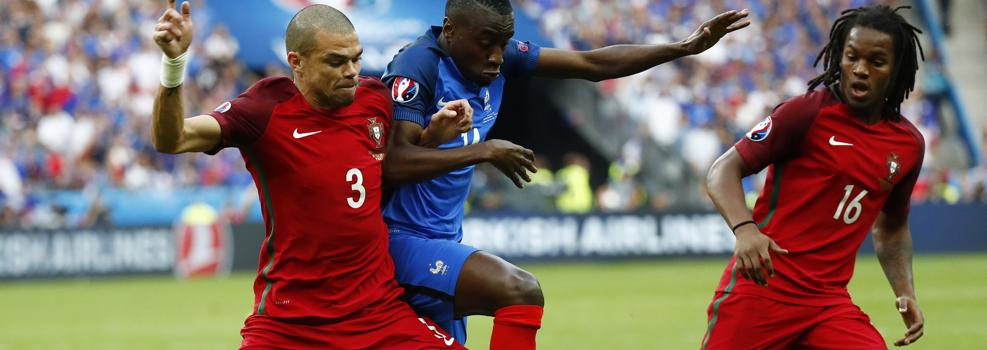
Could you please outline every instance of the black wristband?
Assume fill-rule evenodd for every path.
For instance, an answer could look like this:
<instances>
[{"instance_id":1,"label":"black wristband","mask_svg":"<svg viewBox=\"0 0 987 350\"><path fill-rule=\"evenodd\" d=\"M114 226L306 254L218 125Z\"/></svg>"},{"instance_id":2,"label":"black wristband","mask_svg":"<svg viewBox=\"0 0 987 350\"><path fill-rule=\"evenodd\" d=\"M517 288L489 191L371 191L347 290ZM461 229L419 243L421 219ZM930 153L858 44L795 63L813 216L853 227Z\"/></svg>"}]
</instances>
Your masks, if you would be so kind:
<instances>
[{"instance_id":1,"label":"black wristband","mask_svg":"<svg viewBox=\"0 0 987 350\"><path fill-rule=\"evenodd\" d=\"M748 220L737 224L732 227L731 230L735 235L736 233L736 229L742 226L749 224L755 224L757 223L753 220Z\"/></svg>"}]
</instances>

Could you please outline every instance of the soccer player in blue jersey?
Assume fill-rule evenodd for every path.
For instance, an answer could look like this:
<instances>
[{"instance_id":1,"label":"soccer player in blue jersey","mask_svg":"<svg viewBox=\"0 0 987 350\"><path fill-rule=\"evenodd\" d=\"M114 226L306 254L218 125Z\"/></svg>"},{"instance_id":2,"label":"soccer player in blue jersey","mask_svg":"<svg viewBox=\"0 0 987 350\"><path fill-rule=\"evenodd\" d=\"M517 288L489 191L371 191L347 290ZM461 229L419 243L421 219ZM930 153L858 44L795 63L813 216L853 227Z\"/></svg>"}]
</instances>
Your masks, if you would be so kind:
<instances>
[{"instance_id":1,"label":"soccer player in blue jersey","mask_svg":"<svg viewBox=\"0 0 987 350\"><path fill-rule=\"evenodd\" d=\"M748 26L747 11L729 11L703 23L697 31L683 41L658 45L617 45L590 51L572 51L544 48L514 39L514 16L509 0L447 0L443 26L432 28L394 57L383 77L394 101L394 123L390 146L384 162L384 176L392 183L404 183L384 205L384 215L390 231L390 250L395 263L397 280L406 290L406 297L419 314L429 317L458 339L465 342L465 315L495 316L490 349L535 349L535 333L540 327L544 300L538 281L529 273L492 254L461 244L464 209L475 164L490 162L520 187L530 180L528 173L536 171L533 151L504 140L484 140L498 116L505 80L535 75L556 78L576 78L597 81L635 74L673 59L703 52L728 33ZM473 110L472 129L446 140L421 140L422 130L429 125L431 116L450 100L467 99Z\"/></svg>"}]
</instances>

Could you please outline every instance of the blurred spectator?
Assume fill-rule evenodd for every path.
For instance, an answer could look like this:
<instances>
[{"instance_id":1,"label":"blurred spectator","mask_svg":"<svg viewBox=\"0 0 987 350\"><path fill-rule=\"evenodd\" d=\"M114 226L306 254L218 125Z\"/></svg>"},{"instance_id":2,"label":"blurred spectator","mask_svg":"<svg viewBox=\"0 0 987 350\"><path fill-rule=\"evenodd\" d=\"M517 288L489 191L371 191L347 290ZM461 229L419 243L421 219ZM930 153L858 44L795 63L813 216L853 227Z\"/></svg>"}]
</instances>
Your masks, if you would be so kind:
<instances>
[{"instance_id":1,"label":"blurred spectator","mask_svg":"<svg viewBox=\"0 0 987 350\"><path fill-rule=\"evenodd\" d=\"M0 2L0 227L71 227L110 224L113 191L148 191L200 186L224 186L232 189L227 208L220 208L238 222L244 219L256 197L239 197L241 187L255 193L238 152L229 149L213 157L161 155L150 144L150 114L159 83L160 53L150 39L150 30L166 3L162 1L130 0L8 0ZM728 9L750 8L753 25L726 37L719 45L697 57L683 59L630 77L599 83L601 93L617 102L619 111L606 124L627 134L612 162L609 180L594 191L590 186L587 157L570 153L557 173L541 157L532 183L519 191L495 168L478 165L468 205L473 212L503 210L582 212L598 209L606 211L663 210L679 205L679 198L662 192L675 184L656 185L640 175L655 144L677 154L692 174L703 175L713 159L785 99L805 92L806 82L819 72L811 66L828 33L829 25L842 9L872 2L857 0L815 1L735 0L694 1L517 0L517 8L538 20L543 33L559 48L590 49L612 44L666 42L687 37L702 21ZM987 164L971 171L950 168L952 149L941 146L949 143L946 103L948 77L934 46L925 44L927 59L917 89L901 108L927 139L926 166L913 194L914 201L955 202L986 200ZM274 61L261 72L248 71L236 58L240 45L225 26L210 23L199 19L184 93L188 115L205 113L228 100L262 76L291 75L283 65ZM941 0L944 25L948 26L949 1ZM759 182L745 181L747 193L757 193ZM355 2L343 0L336 3L354 7Z\"/></svg>"},{"instance_id":2,"label":"blurred spectator","mask_svg":"<svg viewBox=\"0 0 987 350\"><path fill-rule=\"evenodd\" d=\"M559 182L565 186L565 190L559 195L556 204L559 211L563 213L586 213L593 209L593 193L590 183L590 164L588 159L583 155L576 153L569 153L564 156L564 161L565 166L558 171L556 176Z\"/></svg>"},{"instance_id":3,"label":"blurred spectator","mask_svg":"<svg viewBox=\"0 0 987 350\"><path fill-rule=\"evenodd\" d=\"M88 203L73 209L52 201L52 196L64 190L77 191L90 186L136 190L204 185L241 185L246 175L239 155L230 151L204 161L197 161L188 157L157 154L149 144L149 122L154 96L158 87L161 54L151 41L149 29L164 10L165 2L137 0L98 1L94 0L13 0L0 2L0 152L0 190L4 199L0 225L53 227L91 225L107 221L107 207L94 196L85 197ZM203 113L233 97L234 93L256 80L256 74L244 74L242 64L234 60L239 45L223 26L211 26L202 20L197 39L189 74L191 83L185 86L186 104L189 113Z\"/></svg>"},{"instance_id":4,"label":"blurred spectator","mask_svg":"<svg viewBox=\"0 0 987 350\"><path fill-rule=\"evenodd\" d=\"M704 175L713 160L753 126L765 118L779 102L805 92L808 80L817 75L821 70L812 66L828 35L832 19L845 9L883 1L778 1L772 0L666 1L534 0L519 0L518 8L540 21L542 32L559 48L591 49L614 44L665 42L684 38L704 20L727 10L747 8L751 11L752 26L727 36L716 46L700 55L683 59L636 75L599 84L602 93L618 101L627 117L610 119L613 130L644 129L656 146L676 148L696 176ZM957 169L956 152L940 150L944 122L942 106L946 104L948 78L933 45L926 43L926 58L916 90L902 108L903 114L914 122L927 139L926 168L923 178L929 190L914 197L918 201L926 200L956 202L976 191L974 176L967 176L965 171ZM659 193L651 192L652 209L676 206ZM615 194L609 183L599 190L601 210ZM942 0L943 14L948 14L949 1ZM937 164L936 157L941 153L946 157ZM756 191L758 186L747 186L748 191Z\"/></svg>"},{"instance_id":5,"label":"blurred spectator","mask_svg":"<svg viewBox=\"0 0 987 350\"><path fill-rule=\"evenodd\" d=\"M610 165L608 173L609 177L608 182L600 186L597 190L597 198L596 202L599 209L604 212L627 212L634 211L642 207L646 197L644 188L635 177L636 174L634 168L626 166L618 162L614 162Z\"/></svg>"}]
</instances>

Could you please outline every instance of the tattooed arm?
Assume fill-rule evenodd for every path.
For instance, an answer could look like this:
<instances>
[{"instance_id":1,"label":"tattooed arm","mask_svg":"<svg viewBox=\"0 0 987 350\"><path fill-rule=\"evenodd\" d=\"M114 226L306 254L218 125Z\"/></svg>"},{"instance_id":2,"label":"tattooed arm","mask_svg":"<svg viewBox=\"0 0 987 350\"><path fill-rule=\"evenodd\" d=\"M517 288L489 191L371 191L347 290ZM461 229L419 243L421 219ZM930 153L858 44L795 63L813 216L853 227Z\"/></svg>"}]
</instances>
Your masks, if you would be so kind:
<instances>
[{"instance_id":1,"label":"tattooed arm","mask_svg":"<svg viewBox=\"0 0 987 350\"><path fill-rule=\"evenodd\" d=\"M924 333L924 317L916 301L912 267L912 244L911 233L908 226L908 215L889 215L883 212L878 217L872 233L875 247L875 251L884 272L896 296L896 305L908 329L904 338L895 341L896 346L908 345L918 340Z\"/></svg>"},{"instance_id":2,"label":"tattooed arm","mask_svg":"<svg viewBox=\"0 0 987 350\"><path fill-rule=\"evenodd\" d=\"M172 87L160 86L152 111L152 141L157 151L167 153L202 152L215 148L221 138L220 124L213 118L207 115L201 115L186 119L184 117L183 88L180 84ZM187 1L183 2L180 13L176 11L175 0L169 0L167 8L155 27L154 40L168 58L174 59L186 53L193 36L190 5Z\"/></svg>"}]
</instances>

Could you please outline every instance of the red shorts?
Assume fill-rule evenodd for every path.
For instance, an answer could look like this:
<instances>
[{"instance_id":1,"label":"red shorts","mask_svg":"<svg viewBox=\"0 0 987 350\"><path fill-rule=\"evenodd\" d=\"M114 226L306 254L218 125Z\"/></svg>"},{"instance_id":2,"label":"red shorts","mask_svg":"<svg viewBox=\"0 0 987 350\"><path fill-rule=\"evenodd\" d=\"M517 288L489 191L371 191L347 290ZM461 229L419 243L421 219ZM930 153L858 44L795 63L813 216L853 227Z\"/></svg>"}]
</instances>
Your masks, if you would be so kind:
<instances>
[{"instance_id":1,"label":"red shorts","mask_svg":"<svg viewBox=\"0 0 987 350\"><path fill-rule=\"evenodd\" d=\"M871 323L869 317L855 305L851 303L823 307L788 304L755 295L735 294L724 294L720 291L715 296L707 311L709 321L707 331L704 337L701 349L705 350L724 349L836 349L845 350L858 349L862 350L887 349L884 339Z\"/></svg>"},{"instance_id":2,"label":"red shorts","mask_svg":"<svg viewBox=\"0 0 987 350\"><path fill-rule=\"evenodd\" d=\"M397 349L401 350L436 349L448 350L455 349L466 349L463 345L447 335L444 331L429 320L417 316L407 304L397 302L385 312L362 312L356 317L333 321L293 320L284 320L254 314L248 317L241 332L243 339L240 350L292 349Z\"/></svg>"}]
</instances>

